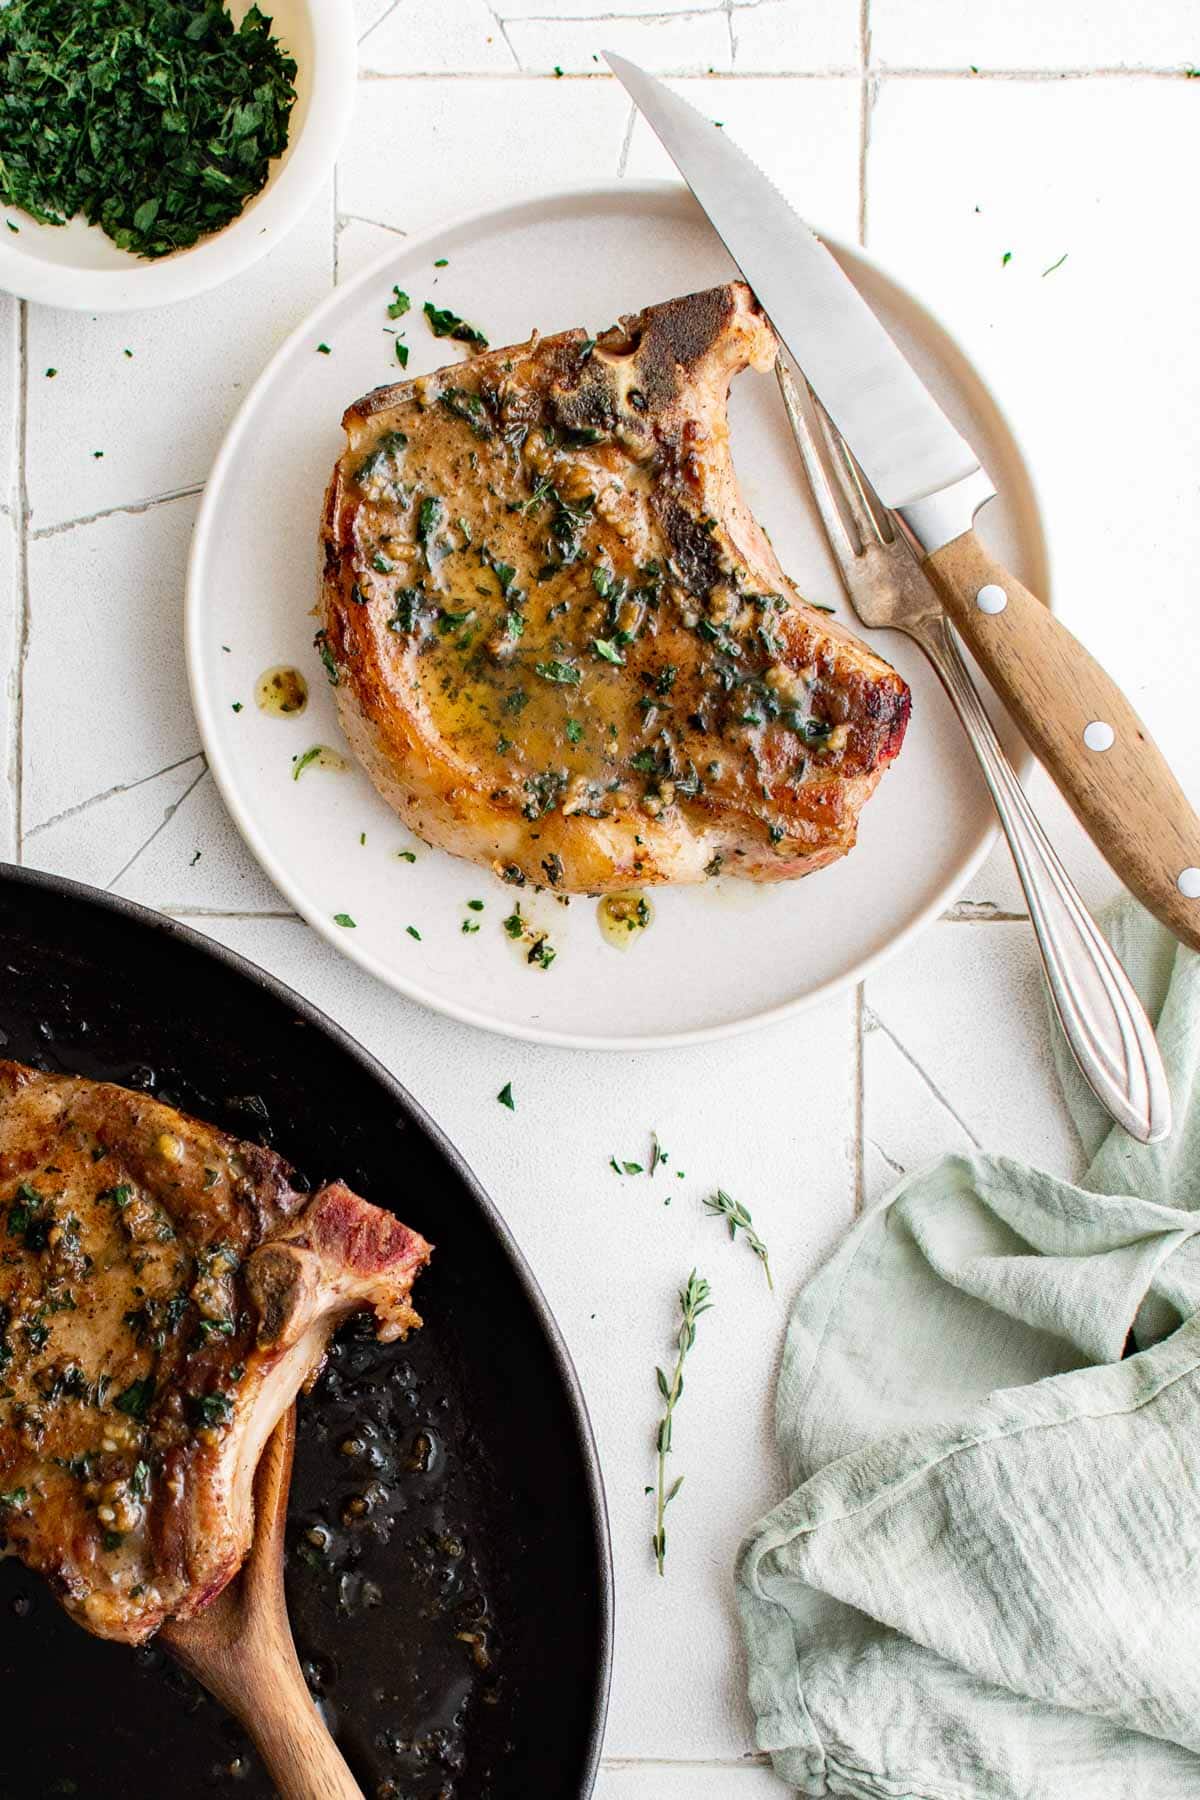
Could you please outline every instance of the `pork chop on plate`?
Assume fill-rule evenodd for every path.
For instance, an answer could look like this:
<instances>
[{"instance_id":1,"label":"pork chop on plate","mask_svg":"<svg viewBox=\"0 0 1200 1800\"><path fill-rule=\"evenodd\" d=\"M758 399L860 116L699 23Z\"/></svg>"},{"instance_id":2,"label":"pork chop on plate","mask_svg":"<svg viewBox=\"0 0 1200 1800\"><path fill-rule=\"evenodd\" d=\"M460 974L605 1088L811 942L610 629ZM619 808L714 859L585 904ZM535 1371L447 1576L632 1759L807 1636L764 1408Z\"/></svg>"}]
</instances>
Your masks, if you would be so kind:
<instances>
[{"instance_id":1,"label":"pork chop on plate","mask_svg":"<svg viewBox=\"0 0 1200 1800\"><path fill-rule=\"evenodd\" d=\"M235 1575L253 1537L252 1479L264 1443L301 1386L316 1375L336 1324L354 1310L373 1308L380 1339L395 1339L420 1322L410 1303L411 1286L431 1253L423 1238L335 1181L310 1195L295 1187L289 1166L270 1150L236 1139L141 1092L0 1060L0 1533L6 1550L46 1576L71 1616L97 1635L137 1644L169 1618L190 1618Z\"/></svg>"},{"instance_id":2,"label":"pork chop on plate","mask_svg":"<svg viewBox=\"0 0 1200 1800\"><path fill-rule=\"evenodd\" d=\"M911 701L903 679L860 641L796 592L739 493L730 456L726 401L730 379L748 366L770 370L779 346L748 287L734 283L632 314L595 340L578 330L479 355L430 376L374 391L346 411L347 446L329 486L323 525L322 653L346 734L381 794L418 835L515 880L592 894L732 872L761 882L795 878L834 861L853 847L860 811L902 744Z\"/></svg>"}]
</instances>

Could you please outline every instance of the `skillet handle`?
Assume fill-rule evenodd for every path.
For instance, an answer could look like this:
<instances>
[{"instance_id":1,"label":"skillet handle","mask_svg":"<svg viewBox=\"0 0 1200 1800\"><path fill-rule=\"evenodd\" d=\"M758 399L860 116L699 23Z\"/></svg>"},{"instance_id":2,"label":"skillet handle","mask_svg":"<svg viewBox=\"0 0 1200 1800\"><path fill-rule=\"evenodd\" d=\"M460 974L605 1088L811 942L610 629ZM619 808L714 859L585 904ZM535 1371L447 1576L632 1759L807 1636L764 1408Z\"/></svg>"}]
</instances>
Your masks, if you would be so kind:
<instances>
[{"instance_id":1,"label":"skillet handle","mask_svg":"<svg viewBox=\"0 0 1200 1800\"><path fill-rule=\"evenodd\" d=\"M1042 761L1113 870L1147 908L1182 942L1200 951L1200 821L1146 728L1118 687L1071 633L990 554L971 530L927 556L922 564L953 622L1038 757Z\"/></svg>"}]
</instances>

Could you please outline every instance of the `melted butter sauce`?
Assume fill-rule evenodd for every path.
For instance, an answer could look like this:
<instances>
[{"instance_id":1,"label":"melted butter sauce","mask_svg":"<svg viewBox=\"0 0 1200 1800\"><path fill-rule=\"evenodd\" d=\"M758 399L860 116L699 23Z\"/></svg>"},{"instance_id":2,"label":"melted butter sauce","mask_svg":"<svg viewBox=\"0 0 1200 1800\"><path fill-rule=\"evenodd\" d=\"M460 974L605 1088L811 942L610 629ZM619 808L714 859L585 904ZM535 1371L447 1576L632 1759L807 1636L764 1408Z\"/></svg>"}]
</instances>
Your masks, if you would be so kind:
<instances>
[{"instance_id":1,"label":"melted butter sauce","mask_svg":"<svg viewBox=\"0 0 1200 1800\"><path fill-rule=\"evenodd\" d=\"M351 766L349 760L342 753L330 746L322 744L313 746L311 750L293 759L293 774L298 779L302 778L305 772L310 769L323 769L338 773L347 772Z\"/></svg>"},{"instance_id":2,"label":"melted butter sauce","mask_svg":"<svg viewBox=\"0 0 1200 1800\"><path fill-rule=\"evenodd\" d=\"M640 938L653 922L654 913L651 903L640 890L631 890L626 892L609 895L600 900L597 906L597 920L600 931L606 942L615 948L624 951Z\"/></svg>"},{"instance_id":3,"label":"melted butter sauce","mask_svg":"<svg viewBox=\"0 0 1200 1800\"><path fill-rule=\"evenodd\" d=\"M263 672L256 683L255 698L258 708L272 717L296 717L305 710L308 699L308 686L306 678L299 669L288 665L274 665Z\"/></svg>"}]
</instances>

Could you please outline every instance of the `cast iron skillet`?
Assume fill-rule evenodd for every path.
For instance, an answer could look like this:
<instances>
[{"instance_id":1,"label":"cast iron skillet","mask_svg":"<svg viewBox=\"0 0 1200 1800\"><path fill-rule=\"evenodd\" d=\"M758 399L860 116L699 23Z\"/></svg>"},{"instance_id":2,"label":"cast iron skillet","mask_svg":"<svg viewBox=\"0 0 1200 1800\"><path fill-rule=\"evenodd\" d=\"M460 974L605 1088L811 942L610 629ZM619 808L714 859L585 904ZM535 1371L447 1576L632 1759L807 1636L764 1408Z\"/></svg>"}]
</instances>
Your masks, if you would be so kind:
<instances>
[{"instance_id":1,"label":"cast iron skillet","mask_svg":"<svg viewBox=\"0 0 1200 1800\"><path fill-rule=\"evenodd\" d=\"M338 1175L374 1203L390 1206L438 1247L416 1296L427 1326L403 1345L384 1348L352 1324L340 1337L321 1381L303 1404L288 1535L288 1600L302 1662L365 1794L384 1800L569 1800L592 1793L607 1697L611 1650L611 1557L601 1480L589 1424L569 1356L537 1286L496 1211L464 1163L402 1087L352 1039L296 994L232 953L143 908L53 876L0 865L0 1055L147 1089L238 1134L272 1144L313 1184ZM0 1800L76 1794L94 1800L129 1795L267 1797L272 1791L239 1729L154 1647L135 1652L91 1638L66 1618L41 1582L10 1559L0 1563Z\"/></svg>"}]
</instances>

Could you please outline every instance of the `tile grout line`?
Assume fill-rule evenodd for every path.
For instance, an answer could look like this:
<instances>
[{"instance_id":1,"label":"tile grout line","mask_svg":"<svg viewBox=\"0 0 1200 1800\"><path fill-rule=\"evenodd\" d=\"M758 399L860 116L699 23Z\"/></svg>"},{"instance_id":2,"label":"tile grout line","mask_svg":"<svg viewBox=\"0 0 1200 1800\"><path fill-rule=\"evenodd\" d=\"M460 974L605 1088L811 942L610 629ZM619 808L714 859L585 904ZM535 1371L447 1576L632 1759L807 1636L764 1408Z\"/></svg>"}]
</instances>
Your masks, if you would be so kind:
<instances>
[{"instance_id":1,"label":"tile grout line","mask_svg":"<svg viewBox=\"0 0 1200 1800\"><path fill-rule=\"evenodd\" d=\"M1025 69L970 70L874 65L868 71L874 83L892 79L986 83L991 82L1030 83L1097 80L1176 81L1192 80L1184 67L1142 68L1109 67L1053 70ZM561 78L550 71L516 68L509 70L420 71L411 69L398 72L359 70L359 82L420 82L463 83L498 82L559 84L564 81L605 82L615 79L599 70L566 70ZM713 84L734 80L742 83L787 80L822 80L862 78L861 64L850 65L834 64L818 68L776 68L760 70L718 70L693 66L657 68L654 73L664 79L702 79ZM564 23L560 20L522 18L519 23ZM573 16L568 23L588 23ZM712 9L707 16L716 16L720 9ZM685 15L663 15L672 18Z\"/></svg>"},{"instance_id":2,"label":"tile grout line","mask_svg":"<svg viewBox=\"0 0 1200 1800\"><path fill-rule=\"evenodd\" d=\"M990 70L967 68L942 69L914 66L878 65L872 71L877 78L895 78L911 80L982 82L1050 82L1129 79L1134 80L1193 80L1184 66L1135 68L1116 66L1054 69L1018 68L999 68Z\"/></svg>"},{"instance_id":3,"label":"tile grout line","mask_svg":"<svg viewBox=\"0 0 1200 1800\"><path fill-rule=\"evenodd\" d=\"M627 122L624 132L619 157L617 174L618 180L625 179L633 136L636 125L638 111L636 103L631 103Z\"/></svg>"},{"instance_id":4,"label":"tile grout line","mask_svg":"<svg viewBox=\"0 0 1200 1800\"><path fill-rule=\"evenodd\" d=\"M331 223L332 239L331 265L332 271L332 289L337 290L339 274L340 216L338 202L339 164L335 160L332 177L332 219Z\"/></svg>"},{"instance_id":5,"label":"tile grout line","mask_svg":"<svg viewBox=\"0 0 1200 1800\"><path fill-rule=\"evenodd\" d=\"M242 921L266 920L305 923L297 912L283 910L241 911L189 906L185 904L167 904L155 908L166 915L179 920L196 919Z\"/></svg>"},{"instance_id":6,"label":"tile grout line","mask_svg":"<svg viewBox=\"0 0 1200 1800\"><path fill-rule=\"evenodd\" d=\"M191 753L130 782L118 784L71 805L41 821L25 834L27 840L32 838L71 818L75 818L96 806L118 796L132 792L202 757L204 753L202 749Z\"/></svg>"},{"instance_id":7,"label":"tile grout line","mask_svg":"<svg viewBox=\"0 0 1200 1800\"><path fill-rule=\"evenodd\" d=\"M102 521L119 514L139 515L183 498L195 497L203 492L204 481L145 498L117 504L83 515L40 528L30 529L29 536L32 541L38 542L73 531L81 527Z\"/></svg>"},{"instance_id":8,"label":"tile grout line","mask_svg":"<svg viewBox=\"0 0 1200 1800\"><path fill-rule=\"evenodd\" d=\"M874 84L870 61L871 32L870 27L870 0L860 0L859 25L860 77L860 93L858 241L865 249L867 237L868 207L868 167L874 92Z\"/></svg>"},{"instance_id":9,"label":"tile grout line","mask_svg":"<svg viewBox=\"0 0 1200 1800\"><path fill-rule=\"evenodd\" d=\"M14 815L14 855L18 866L24 861L23 826L23 805L25 667L29 644L31 615L29 573L29 515L26 467L28 428L28 302L21 300L18 307L18 371L17 480L15 507L18 613L15 649L12 786Z\"/></svg>"},{"instance_id":10,"label":"tile grout line","mask_svg":"<svg viewBox=\"0 0 1200 1800\"><path fill-rule=\"evenodd\" d=\"M916 1057L878 1014L864 1009L865 1014L869 1014L872 1029L881 1033L888 1039L925 1085L928 1090L969 1140L976 1151L983 1152L983 1146L976 1134L960 1115L947 1097L933 1080Z\"/></svg>"},{"instance_id":11,"label":"tile grout line","mask_svg":"<svg viewBox=\"0 0 1200 1800\"><path fill-rule=\"evenodd\" d=\"M202 757L203 766L177 801L167 807L161 821L116 874L105 886L105 891L112 893L120 882L160 834L169 825L208 772L207 759Z\"/></svg>"}]
</instances>

